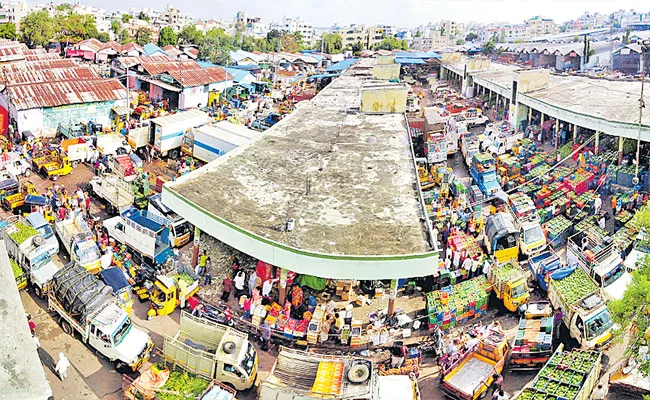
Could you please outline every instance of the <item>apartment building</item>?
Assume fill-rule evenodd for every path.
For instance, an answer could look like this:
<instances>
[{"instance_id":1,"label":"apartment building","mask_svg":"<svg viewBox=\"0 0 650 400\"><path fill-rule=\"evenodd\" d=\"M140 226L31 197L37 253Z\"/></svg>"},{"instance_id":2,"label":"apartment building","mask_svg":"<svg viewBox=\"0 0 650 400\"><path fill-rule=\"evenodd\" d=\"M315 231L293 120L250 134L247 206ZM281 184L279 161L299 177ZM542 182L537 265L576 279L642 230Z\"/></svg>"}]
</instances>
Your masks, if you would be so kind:
<instances>
[{"instance_id":1,"label":"apartment building","mask_svg":"<svg viewBox=\"0 0 650 400\"><path fill-rule=\"evenodd\" d=\"M286 32L299 32L302 36L304 43L311 44L314 34L314 29L312 24L302 20L298 17L299 18L293 18L284 16L281 22L271 22L269 29L272 30L276 30Z\"/></svg>"},{"instance_id":2,"label":"apartment building","mask_svg":"<svg viewBox=\"0 0 650 400\"><path fill-rule=\"evenodd\" d=\"M192 14L185 13L176 8L168 4L166 10L163 12L162 17L166 24L176 31L181 31L184 27L194 23L195 20Z\"/></svg>"},{"instance_id":3,"label":"apartment building","mask_svg":"<svg viewBox=\"0 0 650 400\"><path fill-rule=\"evenodd\" d=\"M12 23L16 25L16 29L20 29L20 22L27 13L27 6L25 0L2 0L0 3L0 23Z\"/></svg>"},{"instance_id":4,"label":"apartment building","mask_svg":"<svg viewBox=\"0 0 650 400\"><path fill-rule=\"evenodd\" d=\"M439 29L443 35L454 39L464 37L465 28L463 24L454 21L448 20L442 20L439 25Z\"/></svg>"},{"instance_id":5,"label":"apartment building","mask_svg":"<svg viewBox=\"0 0 650 400\"><path fill-rule=\"evenodd\" d=\"M256 38L264 38L268 32L268 26L262 22L261 17L249 17L245 11L239 11L236 15L235 20L235 24L238 29L243 32L248 36L252 36Z\"/></svg>"},{"instance_id":6,"label":"apartment building","mask_svg":"<svg viewBox=\"0 0 650 400\"><path fill-rule=\"evenodd\" d=\"M558 30L556 25L552 19L548 18L544 18L540 16L535 16L525 22L526 32L526 36L530 38L543 35L557 33Z\"/></svg>"}]
</instances>

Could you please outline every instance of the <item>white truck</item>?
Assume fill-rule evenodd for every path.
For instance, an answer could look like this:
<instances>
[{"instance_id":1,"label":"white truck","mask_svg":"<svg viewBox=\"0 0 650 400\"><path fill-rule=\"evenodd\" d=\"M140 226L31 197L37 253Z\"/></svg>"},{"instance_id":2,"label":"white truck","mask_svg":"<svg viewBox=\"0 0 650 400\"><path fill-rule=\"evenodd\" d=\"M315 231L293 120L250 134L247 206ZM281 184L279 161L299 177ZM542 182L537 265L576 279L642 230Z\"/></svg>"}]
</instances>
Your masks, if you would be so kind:
<instances>
[{"instance_id":1,"label":"white truck","mask_svg":"<svg viewBox=\"0 0 650 400\"><path fill-rule=\"evenodd\" d=\"M198 127L207 124L210 119L209 115L199 110L189 110L150 120L153 139L153 147L156 152L163 156L168 156L173 159L178 158L185 133L189 129Z\"/></svg>"},{"instance_id":2,"label":"white truck","mask_svg":"<svg viewBox=\"0 0 650 400\"><path fill-rule=\"evenodd\" d=\"M228 152L248 142L249 140L238 135L227 132L215 126L205 125L200 127L188 130L185 134L181 148L182 152L206 163L214 160Z\"/></svg>"},{"instance_id":3,"label":"white truck","mask_svg":"<svg viewBox=\"0 0 650 400\"><path fill-rule=\"evenodd\" d=\"M135 264L140 264L144 261L152 264L161 265L173 254L169 245L169 221L145 210L139 210L131 208L118 216L105 220L103 224L107 231L109 236L118 242L126 245L133 251Z\"/></svg>"},{"instance_id":4,"label":"white truck","mask_svg":"<svg viewBox=\"0 0 650 400\"><path fill-rule=\"evenodd\" d=\"M85 221L81 212L76 217L55 221L55 230L60 240L70 257L70 260L75 262L85 268L91 273L95 274L101 271L100 252L92 232Z\"/></svg>"},{"instance_id":5,"label":"white truck","mask_svg":"<svg viewBox=\"0 0 650 400\"><path fill-rule=\"evenodd\" d=\"M536 207L534 203L527 194L517 192L509 195L508 198L507 208L513 217L515 223L515 227L520 233L519 243L521 254L528 256L541 253L547 248L547 240L542 229Z\"/></svg>"},{"instance_id":6,"label":"white truck","mask_svg":"<svg viewBox=\"0 0 650 400\"><path fill-rule=\"evenodd\" d=\"M72 336L76 331L80 334L82 342L87 344L115 364L117 371L137 371L149 358L153 346L153 342L148 334L133 325L131 319L124 309L119 307L111 287L106 285L94 275L72 262L55 274L48 297L48 309L60 315L60 323L64 332Z\"/></svg>"},{"instance_id":7,"label":"white truck","mask_svg":"<svg viewBox=\"0 0 650 400\"><path fill-rule=\"evenodd\" d=\"M8 219L0 222L1 237L5 241L7 250L9 255L27 274L29 281L34 287L36 295L43 298L48 292L52 278L59 269L49 256L48 249L44 246L45 240L36 229L27 224L19 216L13 216Z\"/></svg>"},{"instance_id":8,"label":"white truck","mask_svg":"<svg viewBox=\"0 0 650 400\"><path fill-rule=\"evenodd\" d=\"M147 146L151 144L150 141L151 130L150 126L149 121L143 121L142 126L132 129L130 129L127 138L127 142L136 153L141 153L144 148L145 150Z\"/></svg>"},{"instance_id":9,"label":"white truck","mask_svg":"<svg viewBox=\"0 0 650 400\"><path fill-rule=\"evenodd\" d=\"M112 156L123 154L127 154L131 152L131 148L123 135L116 133L110 133L108 134L100 134L96 136L96 142L95 146L101 155Z\"/></svg>"},{"instance_id":10,"label":"white truck","mask_svg":"<svg viewBox=\"0 0 650 400\"><path fill-rule=\"evenodd\" d=\"M120 214L127 209L132 206L135 199L134 194L133 184L123 179L116 175L110 174L106 174L102 176L94 176L89 183L88 191L106 202L106 209L109 214Z\"/></svg>"},{"instance_id":11,"label":"white truck","mask_svg":"<svg viewBox=\"0 0 650 400\"><path fill-rule=\"evenodd\" d=\"M83 138L75 138L71 139L66 139L61 142L61 147L67 155L69 160L74 168L81 162L86 162L90 161L94 153L95 149L91 142Z\"/></svg>"},{"instance_id":12,"label":"white truck","mask_svg":"<svg viewBox=\"0 0 650 400\"><path fill-rule=\"evenodd\" d=\"M602 349L613 340L613 332L616 327L610 311L601 295L600 290L582 268L575 266L570 266L553 272L550 276L548 296L555 308L561 308L563 315L563 321L569 329L570 336L577 340L583 348L593 349L597 346Z\"/></svg>"},{"instance_id":13,"label":"white truck","mask_svg":"<svg viewBox=\"0 0 650 400\"><path fill-rule=\"evenodd\" d=\"M214 379L237 390L245 390L251 388L255 383L258 370L258 356L254 346L248 340L248 335L226 326L218 324L207 319L194 316L182 310L179 330L174 336L164 335L163 350L163 363L179 367L190 373L204 377L210 380Z\"/></svg>"},{"instance_id":14,"label":"white truck","mask_svg":"<svg viewBox=\"0 0 650 400\"><path fill-rule=\"evenodd\" d=\"M453 154L457 152L459 148L459 138L467 134L468 129L466 123L462 120L458 121L455 117L448 117L445 121L446 139L447 137L448 154Z\"/></svg>"},{"instance_id":15,"label":"white truck","mask_svg":"<svg viewBox=\"0 0 650 400\"><path fill-rule=\"evenodd\" d=\"M23 158L19 158L14 161L6 163L4 168L7 173L14 177L23 176L27 177L31 176L33 165Z\"/></svg>"},{"instance_id":16,"label":"white truck","mask_svg":"<svg viewBox=\"0 0 650 400\"><path fill-rule=\"evenodd\" d=\"M593 236L588 232L584 233L580 232L567 239L567 265L577 265L583 269L596 283L599 287L607 300L621 300L632 280L632 275L627 270L618 250L614 248L612 240L609 238L601 239Z\"/></svg>"},{"instance_id":17,"label":"white truck","mask_svg":"<svg viewBox=\"0 0 650 400\"><path fill-rule=\"evenodd\" d=\"M175 213L162 202L162 194L159 193L149 198L148 211L153 214L170 221L169 238L170 245L173 247L181 247L188 243L192 239L193 227L189 222Z\"/></svg>"},{"instance_id":18,"label":"white truck","mask_svg":"<svg viewBox=\"0 0 650 400\"><path fill-rule=\"evenodd\" d=\"M373 370L371 360L358 357L326 355L291 349L282 347L274 364L266 380L262 382L259 388L258 400L315 400L320 399L341 400L345 399L366 400L416 400L421 399L416 379L405 375L394 375L380 376Z\"/></svg>"}]
</instances>

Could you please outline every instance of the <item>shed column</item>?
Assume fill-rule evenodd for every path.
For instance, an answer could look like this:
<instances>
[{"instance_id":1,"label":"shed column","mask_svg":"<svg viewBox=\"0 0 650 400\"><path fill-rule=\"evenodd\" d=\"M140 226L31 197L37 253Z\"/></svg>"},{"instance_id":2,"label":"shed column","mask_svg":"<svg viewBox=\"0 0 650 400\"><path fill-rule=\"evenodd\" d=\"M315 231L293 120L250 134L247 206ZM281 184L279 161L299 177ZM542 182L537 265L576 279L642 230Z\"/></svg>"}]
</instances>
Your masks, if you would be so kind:
<instances>
[{"instance_id":1,"label":"shed column","mask_svg":"<svg viewBox=\"0 0 650 400\"><path fill-rule=\"evenodd\" d=\"M532 119L532 107L529 106L528 109L528 123L530 126Z\"/></svg>"},{"instance_id":2,"label":"shed column","mask_svg":"<svg viewBox=\"0 0 650 400\"><path fill-rule=\"evenodd\" d=\"M199 228L195 226L194 231L193 249L192 258L192 266L190 267L194 268L198 263L199 254L200 234L201 232Z\"/></svg>"},{"instance_id":3,"label":"shed column","mask_svg":"<svg viewBox=\"0 0 650 400\"><path fill-rule=\"evenodd\" d=\"M287 275L288 277L287 269L283 268L280 269L279 289L278 300L283 307L286 299Z\"/></svg>"},{"instance_id":4,"label":"shed column","mask_svg":"<svg viewBox=\"0 0 650 400\"><path fill-rule=\"evenodd\" d=\"M559 148L558 147L559 141L559 127L560 123L559 119L556 118L555 129L555 149Z\"/></svg>"},{"instance_id":5,"label":"shed column","mask_svg":"<svg viewBox=\"0 0 650 400\"><path fill-rule=\"evenodd\" d=\"M393 314L395 305L395 298L396 300L398 282L397 279L392 279L394 280L391 280L389 297L389 301L388 305L387 314L389 316Z\"/></svg>"},{"instance_id":6,"label":"shed column","mask_svg":"<svg viewBox=\"0 0 650 400\"><path fill-rule=\"evenodd\" d=\"M623 156L623 145L624 139L621 135L619 138L618 155L618 164L619 166L622 164Z\"/></svg>"},{"instance_id":7,"label":"shed column","mask_svg":"<svg viewBox=\"0 0 650 400\"><path fill-rule=\"evenodd\" d=\"M598 155L599 149L599 137L600 133L601 132L597 131L595 133L595 145L594 152L597 156Z\"/></svg>"},{"instance_id":8,"label":"shed column","mask_svg":"<svg viewBox=\"0 0 650 400\"><path fill-rule=\"evenodd\" d=\"M575 123L573 126L573 140L574 144L575 144L577 136L577 126Z\"/></svg>"}]
</instances>

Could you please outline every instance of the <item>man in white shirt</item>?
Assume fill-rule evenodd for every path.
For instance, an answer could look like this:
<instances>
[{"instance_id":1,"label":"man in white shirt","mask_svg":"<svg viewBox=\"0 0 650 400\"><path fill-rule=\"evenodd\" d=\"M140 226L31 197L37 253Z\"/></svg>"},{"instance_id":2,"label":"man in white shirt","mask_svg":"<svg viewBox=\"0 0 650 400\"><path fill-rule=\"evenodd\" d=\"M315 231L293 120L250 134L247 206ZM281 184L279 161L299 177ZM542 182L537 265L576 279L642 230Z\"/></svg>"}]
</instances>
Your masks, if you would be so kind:
<instances>
[{"instance_id":1,"label":"man in white shirt","mask_svg":"<svg viewBox=\"0 0 650 400\"><path fill-rule=\"evenodd\" d=\"M602 201L599 195L594 200L594 215L598 215L602 206Z\"/></svg>"},{"instance_id":2,"label":"man in white shirt","mask_svg":"<svg viewBox=\"0 0 650 400\"><path fill-rule=\"evenodd\" d=\"M456 250L453 254L453 265L454 269L455 269L459 268L460 264L460 258L461 254L460 250Z\"/></svg>"},{"instance_id":3,"label":"man in white shirt","mask_svg":"<svg viewBox=\"0 0 650 400\"><path fill-rule=\"evenodd\" d=\"M470 257L466 257L461 266L461 270L462 269L466 271L471 272L472 268L472 260Z\"/></svg>"}]
</instances>

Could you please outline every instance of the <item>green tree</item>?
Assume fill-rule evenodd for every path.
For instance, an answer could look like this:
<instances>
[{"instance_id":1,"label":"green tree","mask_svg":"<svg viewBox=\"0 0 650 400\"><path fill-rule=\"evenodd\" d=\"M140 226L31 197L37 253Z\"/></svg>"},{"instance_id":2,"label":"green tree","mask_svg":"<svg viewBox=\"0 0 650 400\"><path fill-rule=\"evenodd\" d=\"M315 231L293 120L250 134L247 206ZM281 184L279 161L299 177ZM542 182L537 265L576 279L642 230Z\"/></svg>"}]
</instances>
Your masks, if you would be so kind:
<instances>
[{"instance_id":1,"label":"green tree","mask_svg":"<svg viewBox=\"0 0 650 400\"><path fill-rule=\"evenodd\" d=\"M110 41L110 35L106 32L99 32L98 36L97 34L97 39L101 41L103 43L108 43L106 42Z\"/></svg>"},{"instance_id":2,"label":"green tree","mask_svg":"<svg viewBox=\"0 0 650 400\"><path fill-rule=\"evenodd\" d=\"M211 62L222 65L230 65L232 62L230 55L231 43L220 35L218 32L208 35L211 32L207 32L205 37L199 45L199 58Z\"/></svg>"},{"instance_id":3,"label":"green tree","mask_svg":"<svg viewBox=\"0 0 650 400\"><path fill-rule=\"evenodd\" d=\"M11 23L8 23L4 24L0 24L0 38L13 40L17 38L16 28L15 24Z\"/></svg>"},{"instance_id":4,"label":"green tree","mask_svg":"<svg viewBox=\"0 0 650 400\"><path fill-rule=\"evenodd\" d=\"M73 12L63 16L59 16L56 20L55 28L56 30L56 39L62 42L75 42L93 37L97 38L99 34L95 24L95 19L89 15L81 15Z\"/></svg>"},{"instance_id":5,"label":"green tree","mask_svg":"<svg viewBox=\"0 0 650 400\"><path fill-rule=\"evenodd\" d=\"M149 29L145 27L140 27L136 32L135 38L134 38L136 43L142 46L151 42L151 33Z\"/></svg>"},{"instance_id":6,"label":"green tree","mask_svg":"<svg viewBox=\"0 0 650 400\"><path fill-rule=\"evenodd\" d=\"M121 19L122 23L127 23L133 18L132 15L126 14L122 14Z\"/></svg>"},{"instance_id":7,"label":"green tree","mask_svg":"<svg viewBox=\"0 0 650 400\"><path fill-rule=\"evenodd\" d=\"M241 47L243 50L252 52L257 50L256 42L254 38L250 36L243 36L242 39L241 43Z\"/></svg>"},{"instance_id":8,"label":"green tree","mask_svg":"<svg viewBox=\"0 0 650 400\"><path fill-rule=\"evenodd\" d=\"M143 20L148 22L150 21L150 17L148 15L141 11L138 16L138 19Z\"/></svg>"},{"instance_id":9,"label":"green tree","mask_svg":"<svg viewBox=\"0 0 650 400\"><path fill-rule=\"evenodd\" d=\"M279 39L282 37L282 33L279 31L275 29L273 29L267 33L266 39L269 41L270 41L275 38L275 39Z\"/></svg>"},{"instance_id":10,"label":"green tree","mask_svg":"<svg viewBox=\"0 0 650 400\"><path fill-rule=\"evenodd\" d=\"M408 50L408 44L405 40L401 40L394 37L386 37L379 43L373 46L373 50L381 50L379 49L386 50Z\"/></svg>"},{"instance_id":11,"label":"green tree","mask_svg":"<svg viewBox=\"0 0 650 400\"><path fill-rule=\"evenodd\" d=\"M31 48L38 46L46 46L55 34L55 25L53 21L46 10L40 10L29 14L24 17L21 22L21 41Z\"/></svg>"},{"instance_id":12,"label":"green tree","mask_svg":"<svg viewBox=\"0 0 650 400\"><path fill-rule=\"evenodd\" d=\"M124 28L121 28L117 35L117 40L122 44L133 42L133 38L130 35L128 29Z\"/></svg>"},{"instance_id":13,"label":"green tree","mask_svg":"<svg viewBox=\"0 0 650 400\"><path fill-rule=\"evenodd\" d=\"M118 19L114 19L112 20L111 21L111 31L116 35L118 35L120 31L122 26L119 20Z\"/></svg>"},{"instance_id":14,"label":"green tree","mask_svg":"<svg viewBox=\"0 0 650 400\"><path fill-rule=\"evenodd\" d=\"M322 46L324 52L328 54L339 54L343 50L342 39L341 35L337 33L324 33L321 40L317 42L314 48L320 50ZM324 42L324 45L321 43Z\"/></svg>"},{"instance_id":15,"label":"green tree","mask_svg":"<svg viewBox=\"0 0 650 400\"><path fill-rule=\"evenodd\" d=\"M487 55L491 54L493 52L495 48L495 44L493 40L491 39L490 38L483 46L483 53Z\"/></svg>"},{"instance_id":16,"label":"green tree","mask_svg":"<svg viewBox=\"0 0 650 400\"><path fill-rule=\"evenodd\" d=\"M465 42L465 40L461 38L460 38L456 40L456 45L463 45Z\"/></svg>"},{"instance_id":17,"label":"green tree","mask_svg":"<svg viewBox=\"0 0 650 400\"><path fill-rule=\"evenodd\" d=\"M471 32L465 37L465 41L467 42L471 42L477 39L478 37L477 33Z\"/></svg>"},{"instance_id":18,"label":"green tree","mask_svg":"<svg viewBox=\"0 0 650 400\"><path fill-rule=\"evenodd\" d=\"M57 13L64 14L68 14L73 12L73 6L69 3L63 3L61 4L56 6L55 9Z\"/></svg>"},{"instance_id":19,"label":"green tree","mask_svg":"<svg viewBox=\"0 0 650 400\"><path fill-rule=\"evenodd\" d=\"M184 44L192 44L199 45L203 38L203 34L197 29L195 25L188 25L182 30L178 36L178 42Z\"/></svg>"},{"instance_id":20,"label":"green tree","mask_svg":"<svg viewBox=\"0 0 650 400\"><path fill-rule=\"evenodd\" d=\"M360 53L363 49L363 44L359 41L357 42L352 44L351 49L354 55L359 55Z\"/></svg>"},{"instance_id":21,"label":"green tree","mask_svg":"<svg viewBox=\"0 0 650 400\"><path fill-rule=\"evenodd\" d=\"M178 37L171 27L163 27L160 31L158 41L158 46L162 47L170 45L176 45L178 41Z\"/></svg>"},{"instance_id":22,"label":"green tree","mask_svg":"<svg viewBox=\"0 0 650 400\"><path fill-rule=\"evenodd\" d=\"M630 39L631 29L627 28L625 33L623 37L623 44L627 45L630 44Z\"/></svg>"},{"instance_id":23,"label":"green tree","mask_svg":"<svg viewBox=\"0 0 650 400\"><path fill-rule=\"evenodd\" d=\"M422 32L419 30L417 30L414 36L415 37L422 37Z\"/></svg>"}]
</instances>

